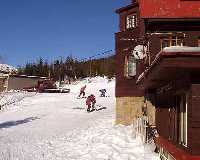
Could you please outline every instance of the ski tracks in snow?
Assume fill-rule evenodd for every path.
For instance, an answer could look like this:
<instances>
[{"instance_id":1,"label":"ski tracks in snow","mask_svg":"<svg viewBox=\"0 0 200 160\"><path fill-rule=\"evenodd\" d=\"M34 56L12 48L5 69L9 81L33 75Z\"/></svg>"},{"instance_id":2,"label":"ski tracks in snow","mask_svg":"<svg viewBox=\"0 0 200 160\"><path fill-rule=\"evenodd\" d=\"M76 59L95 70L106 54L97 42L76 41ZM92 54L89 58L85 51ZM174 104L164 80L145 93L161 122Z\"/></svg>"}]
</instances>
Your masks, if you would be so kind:
<instances>
[{"instance_id":1,"label":"ski tracks in snow","mask_svg":"<svg viewBox=\"0 0 200 160\"><path fill-rule=\"evenodd\" d=\"M95 83L87 84L87 92L97 95L99 94L99 90L103 87L107 88L111 97L101 98L97 96L97 102L108 109L87 113L85 109L85 99L78 99L74 98L79 94L79 89L83 84L72 85L70 89L75 93L68 94L39 94L33 97L27 98L20 103L16 110L12 109L0 115L0 123L2 127L0 130L0 160L157 160L158 156L152 151L149 146L145 145L138 139L133 139L133 127L117 126L114 125L115 109L115 102L114 91L115 85L114 81L108 84L104 79L96 79Z\"/></svg>"}]
</instances>

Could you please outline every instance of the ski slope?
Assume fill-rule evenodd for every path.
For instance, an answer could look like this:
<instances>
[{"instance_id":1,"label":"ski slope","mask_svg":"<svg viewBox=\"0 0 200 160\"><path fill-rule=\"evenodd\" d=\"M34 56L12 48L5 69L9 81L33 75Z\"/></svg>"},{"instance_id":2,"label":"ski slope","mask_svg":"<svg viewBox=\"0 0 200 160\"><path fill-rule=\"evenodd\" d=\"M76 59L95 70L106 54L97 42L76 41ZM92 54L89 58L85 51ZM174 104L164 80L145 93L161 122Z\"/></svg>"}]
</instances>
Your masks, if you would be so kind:
<instances>
[{"instance_id":1,"label":"ski slope","mask_svg":"<svg viewBox=\"0 0 200 160\"><path fill-rule=\"evenodd\" d=\"M72 91L68 94L63 94L39 93L32 97L25 98L19 103L10 105L8 110L0 112L0 160L158 160L158 155L153 152L153 148L146 145L143 145L140 139L133 139L133 127L131 126L126 127L119 125L118 126L114 125L115 113L115 81L108 82L107 79L101 77L97 77L90 80L86 79L68 86ZM86 95L93 94L97 97L97 103L99 106L108 108L88 113L86 112L85 99L77 99L80 87L87 84ZM99 89L106 88L108 93L106 98L99 97Z\"/></svg>"}]
</instances>

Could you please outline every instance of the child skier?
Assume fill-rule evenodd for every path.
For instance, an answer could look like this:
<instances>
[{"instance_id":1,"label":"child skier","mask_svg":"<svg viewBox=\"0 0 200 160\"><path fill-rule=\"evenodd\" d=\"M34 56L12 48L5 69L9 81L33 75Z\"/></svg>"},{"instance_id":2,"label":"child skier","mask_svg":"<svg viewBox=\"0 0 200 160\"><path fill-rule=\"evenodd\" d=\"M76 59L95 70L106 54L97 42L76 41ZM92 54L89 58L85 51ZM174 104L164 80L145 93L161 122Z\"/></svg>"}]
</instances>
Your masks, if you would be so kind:
<instances>
[{"instance_id":1,"label":"child skier","mask_svg":"<svg viewBox=\"0 0 200 160\"><path fill-rule=\"evenodd\" d=\"M98 91L100 92L100 97L106 97L106 89L102 89Z\"/></svg>"},{"instance_id":2,"label":"child skier","mask_svg":"<svg viewBox=\"0 0 200 160\"><path fill-rule=\"evenodd\" d=\"M94 110L95 110L95 106L96 100L95 96L92 94L91 95L87 97L86 103L87 107L87 112L90 112ZM92 110L91 109L92 107Z\"/></svg>"},{"instance_id":3,"label":"child skier","mask_svg":"<svg viewBox=\"0 0 200 160\"><path fill-rule=\"evenodd\" d=\"M85 93L86 85L84 86L80 89L80 93L78 97L80 98L82 94L83 96L82 95L83 99L85 97Z\"/></svg>"}]
</instances>

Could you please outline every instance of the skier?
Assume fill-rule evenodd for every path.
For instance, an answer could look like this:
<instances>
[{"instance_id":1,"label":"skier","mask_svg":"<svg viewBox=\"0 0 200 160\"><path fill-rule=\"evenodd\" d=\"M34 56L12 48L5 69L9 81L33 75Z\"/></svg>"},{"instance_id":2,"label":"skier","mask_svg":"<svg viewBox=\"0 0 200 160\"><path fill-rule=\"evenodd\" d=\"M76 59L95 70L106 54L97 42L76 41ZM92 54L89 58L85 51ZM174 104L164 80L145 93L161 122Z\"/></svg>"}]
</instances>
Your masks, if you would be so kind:
<instances>
[{"instance_id":1,"label":"skier","mask_svg":"<svg viewBox=\"0 0 200 160\"><path fill-rule=\"evenodd\" d=\"M99 90L101 94L100 93L100 97L106 97L105 93L106 95L106 89L102 89L100 90Z\"/></svg>"},{"instance_id":2,"label":"skier","mask_svg":"<svg viewBox=\"0 0 200 160\"><path fill-rule=\"evenodd\" d=\"M82 98L86 97L85 96L85 93L86 85L84 86L80 89L80 93L78 97L79 97L80 99L81 95L83 95Z\"/></svg>"},{"instance_id":3,"label":"skier","mask_svg":"<svg viewBox=\"0 0 200 160\"><path fill-rule=\"evenodd\" d=\"M92 94L91 95L87 97L86 103L87 107L87 112L90 112L95 110L95 106L96 100L95 96ZM92 111L91 109L92 107Z\"/></svg>"}]
</instances>

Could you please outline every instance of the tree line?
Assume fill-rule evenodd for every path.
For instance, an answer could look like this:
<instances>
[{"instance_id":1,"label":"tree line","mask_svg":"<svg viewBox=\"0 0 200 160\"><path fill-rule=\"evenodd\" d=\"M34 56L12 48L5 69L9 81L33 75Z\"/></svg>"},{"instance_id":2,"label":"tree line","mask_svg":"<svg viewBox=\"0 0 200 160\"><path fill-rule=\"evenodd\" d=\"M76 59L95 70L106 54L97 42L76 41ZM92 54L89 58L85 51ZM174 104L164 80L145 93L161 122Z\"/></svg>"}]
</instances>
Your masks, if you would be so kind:
<instances>
[{"instance_id":1,"label":"tree line","mask_svg":"<svg viewBox=\"0 0 200 160\"><path fill-rule=\"evenodd\" d=\"M74 79L79 78L83 78L91 76L103 76L113 77L115 74L115 56L111 56L103 58L95 59L90 59L83 61L77 59L72 57L73 56L69 56L64 59L65 58L56 59L54 62L50 63L42 58L37 59L36 61L31 63L27 62L24 66L18 67L18 74L21 75L37 76L48 77L55 79L53 80L58 80L62 77L67 76Z\"/></svg>"}]
</instances>

